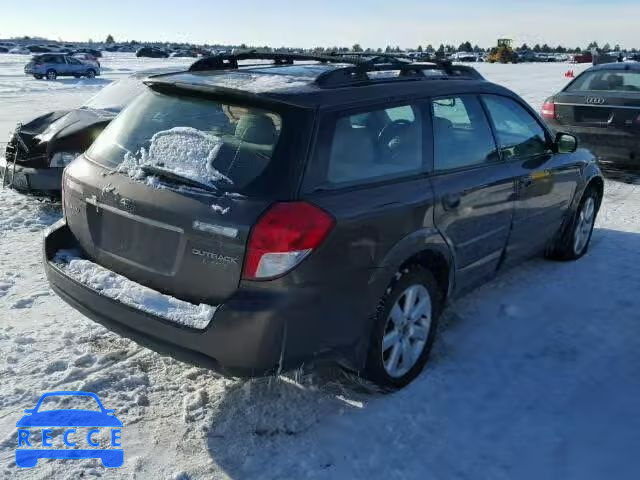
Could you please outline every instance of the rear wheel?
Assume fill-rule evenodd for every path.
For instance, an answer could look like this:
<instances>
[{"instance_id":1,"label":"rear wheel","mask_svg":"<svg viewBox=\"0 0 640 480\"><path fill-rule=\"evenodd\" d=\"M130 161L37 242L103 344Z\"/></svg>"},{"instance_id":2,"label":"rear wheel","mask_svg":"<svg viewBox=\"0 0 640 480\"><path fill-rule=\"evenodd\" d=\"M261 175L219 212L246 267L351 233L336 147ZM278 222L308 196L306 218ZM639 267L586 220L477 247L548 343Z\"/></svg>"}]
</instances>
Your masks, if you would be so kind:
<instances>
[{"instance_id":1,"label":"rear wheel","mask_svg":"<svg viewBox=\"0 0 640 480\"><path fill-rule=\"evenodd\" d=\"M56 80L57 76L57 72L55 70L51 69L49 70L47 70L46 75L47 80Z\"/></svg>"},{"instance_id":2,"label":"rear wheel","mask_svg":"<svg viewBox=\"0 0 640 480\"><path fill-rule=\"evenodd\" d=\"M89 69L86 73L86 77L89 78L93 78L97 75L96 74L95 70L91 69Z\"/></svg>"},{"instance_id":3,"label":"rear wheel","mask_svg":"<svg viewBox=\"0 0 640 480\"><path fill-rule=\"evenodd\" d=\"M435 337L438 317L442 306L442 293L433 275L428 271L417 265L408 268L399 273L399 277L394 279L381 300L373 320L373 326L364 376L383 388L392 389L400 388L411 382L422 370L426 362Z\"/></svg>"},{"instance_id":4,"label":"rear wheel","mask_svg":"<svg viewBox=\"0 0 640 480\"><path fill-rule=\"evenodd\" d=\"M561 237L557 241L549 255L550 258L562 260L575 260L580 258L587 252L591 238L601 199L595 188L588 188L585 192L569 226Z\"/></svg>"}]
</instances>

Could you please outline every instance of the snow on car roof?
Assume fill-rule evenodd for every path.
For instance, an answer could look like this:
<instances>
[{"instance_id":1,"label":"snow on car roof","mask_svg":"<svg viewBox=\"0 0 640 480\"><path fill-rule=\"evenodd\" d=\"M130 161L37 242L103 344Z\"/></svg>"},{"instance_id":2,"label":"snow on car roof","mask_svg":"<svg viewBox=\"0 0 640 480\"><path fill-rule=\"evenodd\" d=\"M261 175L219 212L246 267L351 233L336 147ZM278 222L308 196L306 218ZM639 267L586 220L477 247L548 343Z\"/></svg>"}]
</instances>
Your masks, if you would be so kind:
<instances>
[{"instance_id":1,"label":"snow on car roof","mask_svg":"<svg viewBox=\"0 0 640 480\"><path fill-rule=\"evenodd\" d=\"M259 65L238 70L218 71L185 72L166 75L161 77L161 82L199 86L228 88L253 93L294 93L317 90L317 88L313 83L317 76L326 71L337 67L314 64L315 65L299 65L271 67L267 65ZM154 80L160 80L157 76Z\"/></svg>"}]
</instances>

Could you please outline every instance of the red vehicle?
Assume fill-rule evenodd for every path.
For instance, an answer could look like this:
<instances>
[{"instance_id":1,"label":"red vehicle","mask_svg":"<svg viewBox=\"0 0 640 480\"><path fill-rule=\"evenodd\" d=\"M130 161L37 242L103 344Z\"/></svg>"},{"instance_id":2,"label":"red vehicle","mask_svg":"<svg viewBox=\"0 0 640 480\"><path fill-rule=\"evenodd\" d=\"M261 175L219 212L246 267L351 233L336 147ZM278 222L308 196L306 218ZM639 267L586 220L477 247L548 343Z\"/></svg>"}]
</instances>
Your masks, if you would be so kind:
<instances>
[{"instance_id":1,"label":"red vehicle","mask_svg":"<svg viewBox=\"0 0 640 480\"><path fill-rule=\"evenodd\" d=\"M572 64L573 63L592 63L593 61L593 56L591 52L584 52L586 53L577 54L573 56Z\"/></svg>"}]
</instances>

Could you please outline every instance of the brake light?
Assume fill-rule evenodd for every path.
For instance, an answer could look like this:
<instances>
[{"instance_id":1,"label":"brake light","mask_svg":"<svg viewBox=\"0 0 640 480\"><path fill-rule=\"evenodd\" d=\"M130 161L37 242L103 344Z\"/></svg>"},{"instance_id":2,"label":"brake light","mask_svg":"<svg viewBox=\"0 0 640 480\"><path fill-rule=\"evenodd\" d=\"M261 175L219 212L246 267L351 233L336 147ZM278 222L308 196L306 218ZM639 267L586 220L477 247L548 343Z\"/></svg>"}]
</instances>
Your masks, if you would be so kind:
<instances>
[{"instance_id":1,"label":"brake light","mask_svg":"<svg viewBox=\"0 0 640 480\"><path fill-rule=\"evenodd\" d=\"M275 203L259 220L250 233L243 275L245 279L263 279L275 277L293 269L316 248L321 244L333 227L335 223L334 219L326 212L315 206L305 202Z\"/></svg>"},{"instance_id":2,"label":"brake light","mask_svg":"<svg viewBox=\"0 0 640 480\"><path fill-rule=\"evenodd\" d=\"M556 111L555 104L552 99L547 99L542 107L541 112L542 117L546 119L555 119L556 117Z\"/></svg>"}]
</instances>

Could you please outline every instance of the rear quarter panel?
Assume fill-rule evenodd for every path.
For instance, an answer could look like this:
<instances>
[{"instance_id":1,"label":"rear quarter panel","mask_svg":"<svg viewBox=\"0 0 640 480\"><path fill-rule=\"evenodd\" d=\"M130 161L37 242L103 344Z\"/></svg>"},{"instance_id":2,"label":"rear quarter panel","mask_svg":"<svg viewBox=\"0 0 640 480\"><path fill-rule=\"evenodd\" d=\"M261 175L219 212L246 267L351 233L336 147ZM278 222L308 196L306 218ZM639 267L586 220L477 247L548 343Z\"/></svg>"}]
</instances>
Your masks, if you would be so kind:
<instances>
[{"instance_id":1,"label":"rear quarter panel","mask_svg":"<svg viewBox=\"0 0 640 480\"><path fill-rule=\"evenodd\" d=\"M332 294L335 304L322 307L329 313L319 328L331 333L323 335L327 342L335 344L362 344L368 337L371 316L394 275L405 261L417 252L431 248L436 248L447 252L446 244L433 225L433 208L432 191L429 179L424 176L417 178L388 182L382 185L311 195L305 198L333 215L336 221L336 226L319 250L312 255L296 272L301 278L312 279Z\"/></svg>"}]
</instances>

